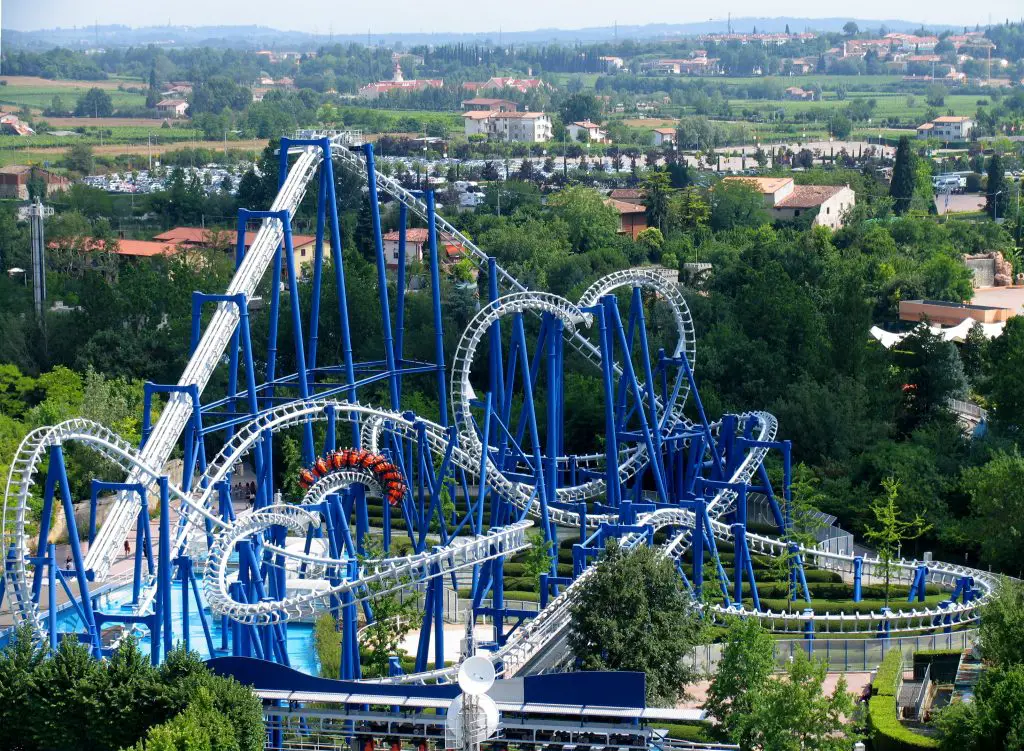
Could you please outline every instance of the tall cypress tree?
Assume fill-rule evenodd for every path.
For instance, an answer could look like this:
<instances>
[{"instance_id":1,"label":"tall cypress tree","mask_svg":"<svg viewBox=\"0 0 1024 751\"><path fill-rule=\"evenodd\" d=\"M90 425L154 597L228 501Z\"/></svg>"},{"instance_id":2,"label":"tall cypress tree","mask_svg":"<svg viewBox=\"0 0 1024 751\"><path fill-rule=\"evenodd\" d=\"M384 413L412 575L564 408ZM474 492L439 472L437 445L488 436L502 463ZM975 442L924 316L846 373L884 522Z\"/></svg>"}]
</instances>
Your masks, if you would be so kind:
<instances>
[{"instance_id":1,"label":"tall cypress tree","mask_svg":"<svg viewBox=\"0 0 1024 751\"><path fill-rule=\"evenodd\" d=\"M1005 176L1005 167L1003 157L995 153L991 158L989 163L986 193L986 213L993 219L1006 216L1009 196Z\"/></svg>"},{"instance_id":2,"label":"tall cypress tree","mask_svg":"<svg viewBox=\"0 0 1024 751\"><path fill-rule=\"evenodd\" d=\"M914 155L908 137L904 136L899 139L889 194L894 200L894 212L900 216L910 208L916 181L915 174L916 168Z\"/></svg>"}]
</instances>

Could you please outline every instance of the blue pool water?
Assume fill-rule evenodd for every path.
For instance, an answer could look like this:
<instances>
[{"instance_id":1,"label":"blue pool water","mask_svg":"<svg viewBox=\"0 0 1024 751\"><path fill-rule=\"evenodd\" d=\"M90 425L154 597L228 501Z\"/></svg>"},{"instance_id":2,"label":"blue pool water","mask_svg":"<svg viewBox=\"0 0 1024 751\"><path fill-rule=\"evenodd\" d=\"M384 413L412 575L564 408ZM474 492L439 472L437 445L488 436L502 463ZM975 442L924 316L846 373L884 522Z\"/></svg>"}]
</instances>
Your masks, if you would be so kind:
<instances>
[{"instance_id":1,"label":"blue pool water","mask_svg":"<svg viewBox=\"0 0 1024 751\"><path fill-rule=\"evenodd\" d=\"M314 641L313 623L289 622L287 626L287 649L291 667L314 676L319 675L319 668ZM213 616L204 603L204 611L210 626L214 650L211 656L200 618L195 609L195 602L190 591L189 600L189 647L205 658L229 655L230 651L223 648L227 645L223 639L222 620ZM124 585L106 591L96 596L95 601L99 611L108 614L120 614L130 611L122 606L132 603L132 585ZM181 582L174 581L172 603L172 624L175 645L183 642L183 621L181 609ZM58 612L57 619L59 631L80 631L84 627L75 607L66 607ZM149 654L150 638L148 629L141 626L138 633L140 650L145 654Z\"/></svg>"}]
</instances>

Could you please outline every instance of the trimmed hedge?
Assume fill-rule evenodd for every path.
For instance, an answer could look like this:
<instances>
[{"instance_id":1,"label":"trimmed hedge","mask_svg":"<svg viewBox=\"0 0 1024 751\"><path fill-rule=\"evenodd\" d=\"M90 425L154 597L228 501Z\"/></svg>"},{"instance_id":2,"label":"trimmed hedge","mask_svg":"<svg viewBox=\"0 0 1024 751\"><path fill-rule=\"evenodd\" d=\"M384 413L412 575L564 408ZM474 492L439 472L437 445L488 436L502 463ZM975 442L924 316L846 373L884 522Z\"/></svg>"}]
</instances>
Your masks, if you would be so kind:
<instances>
[{"instance_id":1,"label":"trimmed hedge","mask_svg":"<svg viewBox=\"0 0 1024 751\"><path fill-rule=\"evenodd\" d=\"M895 649L886 653L878 669L873 685L873 694L883 696L895 696L901 674L902 658L901 650Z\"/></svg>"},{"instance_id":2,"label":"trimmed hedge","mask_svg":"<svg viewBox=\"0 0 1024 751\"><path fill-rule=\"evenodd\" d=\"M933 749L939 747L938 741L932 738L920 735L902 725L897 717L897 701L896 692L901 674L902 655L899 649L888 651L880 664L872 687L874 694L868 702L868 731L875 751L903 751L917 749Z\"/></svg>"},{"instance_id":3,"label":"trimmed hedge","mask_svg":"<svg viewBox=\"0 0 1024 751\"><path fill-rule=\"evenodd\" d=\"M912 751L916 749L939 749L939 742L935 739L915 733L901 724L896 716L896 697L891 695L876 695L871 698L868 705L868 733L875 751Z\"/></svg>"}]
</instances>

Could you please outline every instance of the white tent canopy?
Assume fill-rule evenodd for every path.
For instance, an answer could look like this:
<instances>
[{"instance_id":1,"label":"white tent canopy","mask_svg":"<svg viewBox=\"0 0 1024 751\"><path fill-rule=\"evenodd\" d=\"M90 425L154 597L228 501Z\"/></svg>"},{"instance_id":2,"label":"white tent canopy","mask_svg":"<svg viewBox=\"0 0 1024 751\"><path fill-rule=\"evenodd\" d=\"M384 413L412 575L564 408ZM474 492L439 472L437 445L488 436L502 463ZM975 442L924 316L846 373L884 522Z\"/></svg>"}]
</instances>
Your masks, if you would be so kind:
<instances>
[{"instance_id":1,"label":"white tent canopy","mask_svg":"<svg viewBox=\"0 0 1024 751\"><path fill-rule=\"evenodd\" d=\"M970 318L966 318L956 326L944 328L940 326L926 325L930 332L935 335L940 336L947 341L961 343L965 340L972 327L978 322ZM871 335L886 348L890 348L902 340L910 332L902 333L895 333L884 330L874 325L870 331ZM1002 334L1006 322L990 323L980 323L983 335L990 340ZM926 326L923 322L918 326Z\"/></svg>"}]
</instances>

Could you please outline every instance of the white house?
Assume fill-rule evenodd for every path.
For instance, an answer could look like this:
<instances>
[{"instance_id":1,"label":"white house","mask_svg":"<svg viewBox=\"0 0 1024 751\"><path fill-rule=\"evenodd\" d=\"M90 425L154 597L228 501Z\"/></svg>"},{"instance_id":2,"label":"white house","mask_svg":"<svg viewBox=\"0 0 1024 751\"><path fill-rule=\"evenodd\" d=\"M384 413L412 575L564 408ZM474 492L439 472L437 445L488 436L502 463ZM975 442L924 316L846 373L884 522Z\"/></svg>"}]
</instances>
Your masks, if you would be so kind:
<instances>
[{"instance_id":1,"label":"white house","mask_svg":"<svg viewBox=\"0 0 1024 751\"><path fill-rule=\"evenodd\" d=\"M587 141L595 143L604 143L609 140L606 131L602 130L599 125L588 120L574 122L568 125L567 129L570 139L574 141L581 141L580 133L586 133Z\"/></svg>"},{"instance_id":2,"label":"white house","mask_svg":"<svg viewBox=\"0 0 1024 751\"><path fill-rule=\"evenodd\" d=\"M470 111L463 113L465 135L485 134L489 137L505 141L530 142L545 142L552 138L552 124L550 118L543 112Z\"/></svg>"},{"instance_id":3,"label":"white house","mask_svg":"<svg viewBox=\"0 0 1024 751\"><path fill-rule=\"evenodd\" d=\"M942 116L917 127L917 135L918 139L935 138L944 141L968 141L975 124L971 118L963 116Z\"/></svg>"},{"instance_id":4,"label":"white house","mask_svg":"<svg viewBox=\"0 0 1024 751\"><path fill-rule=\"evenodd\" d=\"M834 230L842 227L844 213L855 205L855 192L847 186L796 185L792 178L725 177L724 182L742 182L752 186L762 194L767 209L774 220L791 221L804 216L810 213L814 215L813 224L817 226L827 226Z\"/></svg>"},{"instance_id":5,"label":"white house","mask_svg":"<svg viewBox=\"0 0 1024 751\"><path fill-rule=\"evenodd\" d=\"M653 129L653 145L658 146L669 145L675 142L676 134L676 130L673 128L662 127Z\"/></svg>"},{"instance_id":6,"label":"white house","mask_svg":"<svg viewBox=\"0 0 1024 751\"><path fill-rule=\"evenodd\" d=\"M183 99L166 99L159 101L156 105L156 109L160 112L171 116L175 118L185 117L188 109L188 102Z\"/></svg>"}]
</instances>

